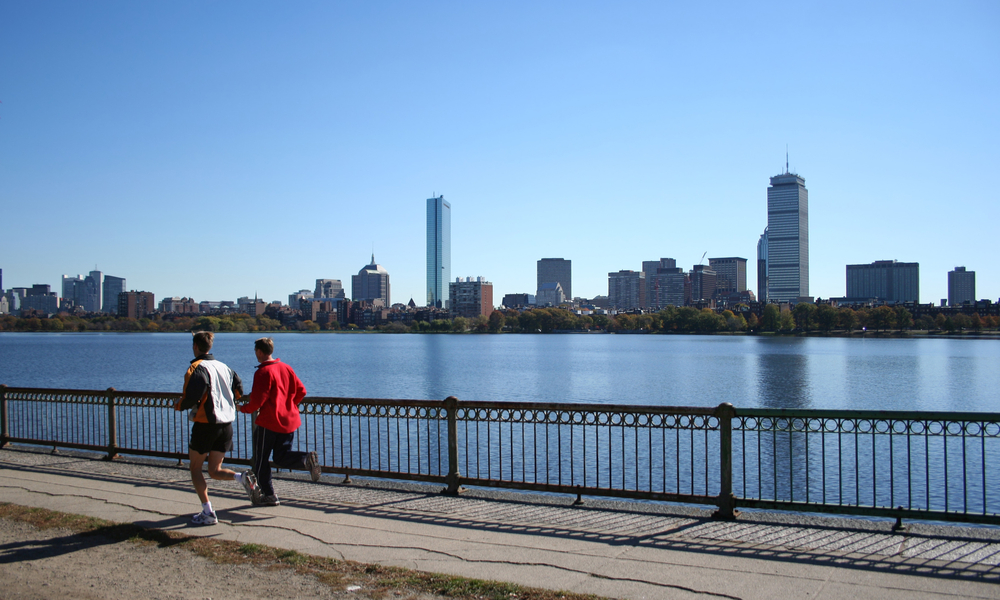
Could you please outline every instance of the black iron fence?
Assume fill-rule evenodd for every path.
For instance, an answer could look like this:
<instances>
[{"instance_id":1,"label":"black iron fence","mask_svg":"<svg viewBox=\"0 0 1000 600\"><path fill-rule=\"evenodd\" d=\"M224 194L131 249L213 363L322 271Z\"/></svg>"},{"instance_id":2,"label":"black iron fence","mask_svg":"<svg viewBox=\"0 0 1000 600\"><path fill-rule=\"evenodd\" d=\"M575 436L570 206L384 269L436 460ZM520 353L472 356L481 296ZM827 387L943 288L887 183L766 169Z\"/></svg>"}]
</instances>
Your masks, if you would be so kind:
<instances>
[{"instance_id":1,"label":"black iron fence","mask_svg":"<svg viewBox=\"0 0 1000 600\"><path fill-rule=\"evenodd\" d=\"M990 467L1000 463L1000 413L970 413L737 409L726 403L713 408L577 404L393 400L342 398L306 398L300 407L303 423L296 435L297 447L318 452L324 472L440 483L452 494L466 485L716 505L719 518L733 518L742 507L1000 524L1000 473ZM111 458L120 453L184 459L187 455L188 414L172 410L176 393L11 388L0 385L0 446L13 442L103 451ZM234 448L229 462L250 464L250 419L240 416L234 426Z\"/></svg>"}]
</instances>

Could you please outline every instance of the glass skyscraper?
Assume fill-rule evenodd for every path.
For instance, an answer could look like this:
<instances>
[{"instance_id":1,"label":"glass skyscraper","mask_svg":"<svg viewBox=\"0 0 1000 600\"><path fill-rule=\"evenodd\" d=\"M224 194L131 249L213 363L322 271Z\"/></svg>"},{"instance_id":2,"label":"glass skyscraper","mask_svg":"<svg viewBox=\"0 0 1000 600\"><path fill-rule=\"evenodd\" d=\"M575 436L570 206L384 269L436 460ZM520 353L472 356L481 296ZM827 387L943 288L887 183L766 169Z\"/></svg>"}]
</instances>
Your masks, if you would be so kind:
<instances>
[{"instance_id":1,"label":"glass skyscraper","mask_svg":"<svg viewBox=\"0 0 1000 600\"><path fill-rule=\"evenodd\" d=\"M767 229L767 301L786 302L809 296L808 194L803 178L788 171L770 178L770 186L767 191L768 224Z\"/></svg>"},{"instance_id":2,"label":"glass skyscraper","mask_svg":"<svg viewBox=\"0 0 1000 600\"><path fill-rule=\"evenodd\" d=\"M450 260L450 204L444 200L443 196L427 199L427 307L448 308L449 283L451 279Z\"/></svg>"}]
</instances>

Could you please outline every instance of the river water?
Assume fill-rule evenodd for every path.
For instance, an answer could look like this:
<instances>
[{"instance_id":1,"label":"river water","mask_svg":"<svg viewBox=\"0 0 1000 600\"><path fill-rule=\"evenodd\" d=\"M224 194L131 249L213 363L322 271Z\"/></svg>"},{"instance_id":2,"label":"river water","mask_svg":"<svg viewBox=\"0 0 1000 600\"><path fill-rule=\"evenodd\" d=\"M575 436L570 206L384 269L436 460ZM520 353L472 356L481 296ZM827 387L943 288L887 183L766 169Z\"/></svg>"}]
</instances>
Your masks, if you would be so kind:
<instances>
[{"instance_id":1,"label":"river water","mask_svg":"<svg viewBox=\"0 0 1000 600\"><path fill-rule=\"evenodd\" d=\"M372 334L284 334L274 334L277 356L294 367L312 396L406 399L440 399L453 395L463 400L565 402L687 406L713 406L726 401L740 407L962 411L995 412L1000 406L1000 341L973 339L872 339L729 336L502 334L498 335ZM143 391L179 391L191 354L190 334L4 333L0 334L0 383L10 386ZM222 333L217 335L213 354L234 368L249 384L254 370L253 340L261 334Z\"/></svg>"}]
</instances>

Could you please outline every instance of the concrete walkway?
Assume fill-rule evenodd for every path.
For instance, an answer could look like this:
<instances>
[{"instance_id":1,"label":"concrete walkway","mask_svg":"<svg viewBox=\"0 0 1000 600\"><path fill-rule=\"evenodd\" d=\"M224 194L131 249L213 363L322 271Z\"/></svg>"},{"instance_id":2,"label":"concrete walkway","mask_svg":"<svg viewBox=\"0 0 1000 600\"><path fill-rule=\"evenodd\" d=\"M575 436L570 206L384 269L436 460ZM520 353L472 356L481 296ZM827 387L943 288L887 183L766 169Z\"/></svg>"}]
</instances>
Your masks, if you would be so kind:
<instances>
[{"instance_id":1,"label":"concrete walkway","mask_svg":"<svg viewBox=\"0 0 1000 600\"><path fill-rule=\"evenodd\" d=\"M585 506L570 506L573 498L471 490L456 498L439 495L440 487L360 480L344 485L342 477L324 475L319 483L311 483L305 474L281 472L275 486L283 504L278 507L251 507L240 487L230 482L210 482L210 494L221 523L215 527L193 528L187 521L199 508L185 464L132 458L107 463L88 454L13 446L0 451L0 501L248 543L260 543L317 555L619 598L867 598L911 600L922 598L1000 598L1000 530L914 524L907 533L892 533L891 523L759 512L745 513L735 522L716 522L707 518L709 510L652 503L611 502L585 498Z\"/></svg>"}]
</instances>

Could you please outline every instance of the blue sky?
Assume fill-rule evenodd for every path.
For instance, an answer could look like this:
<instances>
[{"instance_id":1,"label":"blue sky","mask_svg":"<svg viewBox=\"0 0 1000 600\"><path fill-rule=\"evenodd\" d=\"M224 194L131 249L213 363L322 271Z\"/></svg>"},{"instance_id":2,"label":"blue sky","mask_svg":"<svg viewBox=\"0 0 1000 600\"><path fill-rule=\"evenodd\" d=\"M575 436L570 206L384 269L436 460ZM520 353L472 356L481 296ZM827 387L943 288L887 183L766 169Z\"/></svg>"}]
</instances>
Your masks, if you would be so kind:
<instances>
[{"instance_id":1,"label":"blue sky","mask_svg":"<svg viewBox=\"0 0 1000 600\"><path fill-rule=\"evenodd\" d=\"M323 277L349 281L372 255L390 272L393 302L425 299L425 198L442 193L452 206L452 276L482 276L493 282L496 304L504 293L534 292L536 260L547 256L572 259L574 296L607 294L607 273L668 256L689 270L704 254L749 258L748 285L756 291L755 246L766 224L767 178L784 170L787 144L792 170L805 177L810 196L811 294L820 298L845 294L845 265L889 259L921 263L921 303L947 297L947 272L959 264L977 272L977 297L1000 300L1000 267L996 255L1000 45L1000 2L811 3L477 2L4 2L0 4L0 180L3 287L58 284L61 276L99 269L153 294L219 301L249 294L277 301Z\"/></svg>"}]
</instances>

